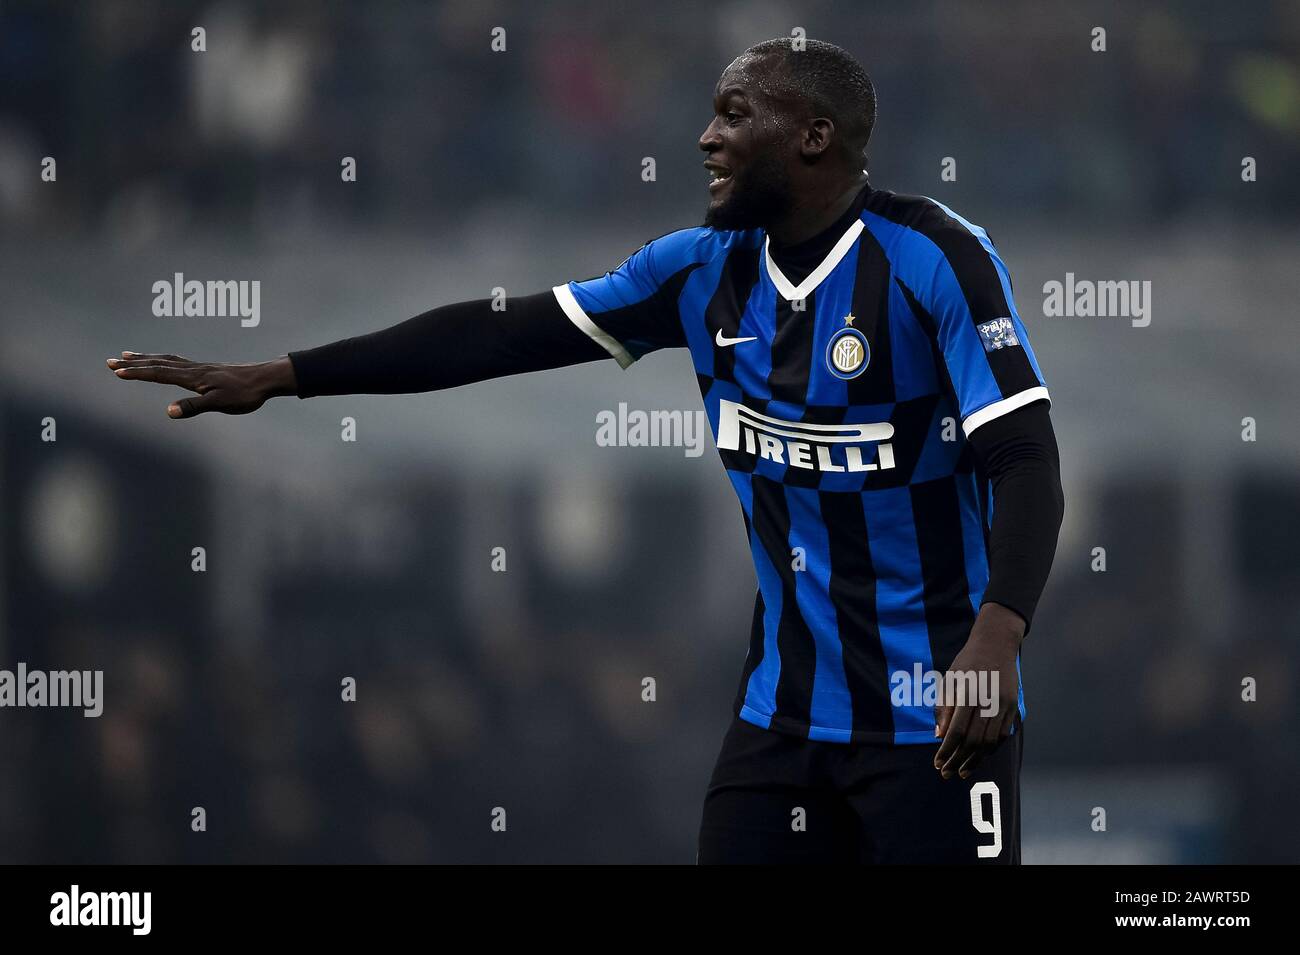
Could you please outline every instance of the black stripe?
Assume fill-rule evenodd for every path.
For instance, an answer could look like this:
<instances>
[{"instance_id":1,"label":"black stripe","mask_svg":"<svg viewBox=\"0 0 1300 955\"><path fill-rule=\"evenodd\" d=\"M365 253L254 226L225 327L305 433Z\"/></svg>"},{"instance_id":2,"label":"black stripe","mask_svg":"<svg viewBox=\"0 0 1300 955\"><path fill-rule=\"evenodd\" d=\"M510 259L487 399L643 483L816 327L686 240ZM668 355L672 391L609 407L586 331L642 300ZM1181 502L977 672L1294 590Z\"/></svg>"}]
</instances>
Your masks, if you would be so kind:
<instances>
[{"instance_id":1,"label":"black stripe","mask_svg":"<svg viewBox=\"0 0 1300 955\"><path fill-rule=\"evenodd\" d=\"M783 484L755 475L752 479L752 511L754 532L781 580L782 588L782 604L776 642L781 667L775 695L777 713L806 725L809 721L815 670L815 644L796 602L795 578L789 541L790 518Z\"/></svg>"},{"instance_id":2,"label":"black stripe","mask_svg":"<svg viewBox=\"0 0 1300 955\"><path fill-rule=\"evenodd\" d=\"M848 381L848 404L854 405L890 403L896 399L892 363L889 313L890 267L886 254L869 230L864 229L860 235L852 301L855 327L866 336L870 349L869 365L862 374Z\"/></svg>"},{"instance_id":3,"label":"black stripe","mask_svg":"<svg viewBox=\"0 0 1300 955\"><path fill-rule=\"evenodd\" d=\"M896 403L891 410L889 420L895 431L890 441L896 465L890 469L864 472L862 488L872 490L904 486L910 482L935 422L935 413L941 398L937 395L926 395Z\"/></svg>"},{"instance_id":4,"label":"black stripe","mask_svg":"<svg viewBox=\"0 0 1300 955\"><path fill-rule=\"evenodd\" d=\"M887 731L892 727L893 713L889 698L888 668L879 632L876 607L876 580L870 556L863 496L859 493L820 492L819 497L821 514L828 530L830 569L829 596L835 609L839 636L843 650L843 666L852 703L854 730Z\"/></svg>"},{"instance_id":5,"label":"black stripe","mask_svg":"<svg viewBox=\"0 0 1300 955\"><path fill-rule=\"evenodd\" d=\"M719 331L727 338L739 337L740 322L759 279L759 249L752 247L737 247L728 253L720 273L718 283L704 312L704 322L713 350L713 374L715 378L735 383L735 354L737 346L718 347L715 337Z\"/></svg>"},{"instance_id":6,"label":"black stripe","mask_svg":"<svg viewBox=\"0 0 1300 955\"><path fill-rule=\"evenodd\" d=\"M787 459L782 481L789 486L808 488L818 488L824 474L814 468L793 467ZM845 409L831 406L805 406L799 420L804 423L823 424L842 424ZM788 456L789 442L785 444Z\"/></svg>"},{"instance_id":7,"label":"black stripe","mask_svg":"<svg viewBox=\"0 0 1300 955\"><path fill-rule=\"evenodd\" d=\"M969 310L972 322L977 325L998 318L1011 316L1012 312L992 258L977 236L931 200L915 196L903 196L882 190L872 192L866 207L892 222L914 230L930 239L940 250L953 270ZM1003 397L1008 397L1039 384L1024 348L1012 347L985 353L990 369Z\"/></svg>"},{"instance_id":8,"label":"black stripe","mask_svg":"<svg viewBox=\"0 0 1300 955\"><path fill-rule=\"evenodd\" d=\"M794 304L777 293L775 311L775 329L771 349L771 368L767 381L770 396L773 401L802 405L806 402L812 359L816 309L816 293L814 290L803 301L803 309L796 310Z\"/></svg>"},{"instance_id":9,"label":"black stripe","mask_svg":"<svg viewBox=\"0 0 1300 955\"><path fill-rule=\"evenodd\" d=\"M959 500L954 477L949 476L935 480L914 484L909 488L923 579L924 606L933 668L941 673L947 669L968 638L974 619L965 567L964 548Z\"/></svg>"},{"instance_id":10,"label":"black stripe","mask_svg":"<svg viewBox=\"0 0 1300 955\"><path fill-rule=\"evenodd\" d=\"M806 402L811 369L815 328L816 290L802 300L802 309L795 309L794 303L777 294L775 310L775 329L771 352L771 369L767 380L771 401L785 402L802 406ZM820 483L821 475L816 470L791 467L786 460L782 482L792 486L814 488ZM823 423L816 410L805 406L799 420L805 422Z\"/></svg>"}]
</instances>

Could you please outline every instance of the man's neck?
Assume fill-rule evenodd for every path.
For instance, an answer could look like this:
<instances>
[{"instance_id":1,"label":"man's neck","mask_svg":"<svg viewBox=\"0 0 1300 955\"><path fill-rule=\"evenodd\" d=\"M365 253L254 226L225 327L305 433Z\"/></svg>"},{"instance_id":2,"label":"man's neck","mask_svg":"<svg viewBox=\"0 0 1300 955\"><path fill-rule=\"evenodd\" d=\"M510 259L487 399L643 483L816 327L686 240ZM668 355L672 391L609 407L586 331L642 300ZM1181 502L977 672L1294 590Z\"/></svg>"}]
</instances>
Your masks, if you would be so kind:
<instances>
[{"instance_id":1,"label":"man's neck","mask_svg":"<svg viewBox=\"0 0 1300 955\"><path fill-rule=\"evenodd\" d=\"M865 172L858 172L855 176L833 185L811 197L796 202L795 207L780 222L772 224L766 230L774 245L785 246L794 245L810 239L829 227L844 214L867 182Z\"/></svg>"}]
</instances>

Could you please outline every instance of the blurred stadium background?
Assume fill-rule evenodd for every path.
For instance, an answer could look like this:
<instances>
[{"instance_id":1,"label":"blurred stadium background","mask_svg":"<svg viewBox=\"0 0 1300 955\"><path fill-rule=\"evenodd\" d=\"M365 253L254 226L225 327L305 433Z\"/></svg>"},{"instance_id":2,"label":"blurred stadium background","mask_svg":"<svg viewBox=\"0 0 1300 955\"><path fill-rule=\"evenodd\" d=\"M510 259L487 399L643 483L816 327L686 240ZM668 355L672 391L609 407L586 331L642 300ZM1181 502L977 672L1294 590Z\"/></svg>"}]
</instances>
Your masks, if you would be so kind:
<instances>
[{"instance_id":1,"label":"blurred stadium background","mask_svg":"<svg viewBox=\"0 0 1300 955\"><path fill-rule=\"evenodd\" d=\"M105 712L0 709L0 862L453 861L692 862L699 808L745 654L754 584L738 508L712 450L597 447L596 413L609 408L696 410L701 405L685 354L661 351L624 373L610 362L420 396L276 400L251 418L166 419L174 390L115 381L102 362L124 348L219 361L255 361L387 325L444 302L538 289L605 271L650 237L699 222L707 198L696 146L718 72L746 45L799 27L857 53L877 83L881 106L870 166L875 186L934 196L989 229L1008 264L1054 399L1068 505L1056 566L1024 657L1029 721L1024 826L1026 862L1298 862L1300 751L1295 742L1300 514L1296 263L1300 253L1300 4L1277 3L877 2L265 4L101 0L76 4L0 2L0 667L104 669ZM193 278L260 280L262 320L154 318L151 285L180 271ZM1042 287L1065 276L1153 282L1153 320L1044 317ZM508 809L508 834L488 831L494 806ZM359 680L358 702L339 702L342 677ZM357 157L358 182L340 182L341 157ZM208 572L190 572L191 547L207 547ZM208 833L190 832L191 807L207 808ZM339 441L342 416L357 418L359 441ZM507 28L507 52L489 51L491 27ZM958 181L939 181L942 157L957 157ZM1107 53L1089 50L1092 27L1107 28ZM507 548L508 573L489 570L494 546ZM43 156L57 158L58 182L40 181ZM1242 678L1258 680L1259 702L1241 702ZM644 676L657 678L658 702L640 702ZM208 52L189 50L193 26L206 28ZM43 417L57 420L58 442L39 440ZM1107 808L1108 832L1089 829L1095 806ZM1257 158L1258 182L1241 181L1244 156ZM644 156L657 158L657 182L640 180ZM1091 572L1092 548L1106 548L1107 572ZM1242 441L1242 418L1257 419L1258 441Z\"/></svg>"}]
</instances>

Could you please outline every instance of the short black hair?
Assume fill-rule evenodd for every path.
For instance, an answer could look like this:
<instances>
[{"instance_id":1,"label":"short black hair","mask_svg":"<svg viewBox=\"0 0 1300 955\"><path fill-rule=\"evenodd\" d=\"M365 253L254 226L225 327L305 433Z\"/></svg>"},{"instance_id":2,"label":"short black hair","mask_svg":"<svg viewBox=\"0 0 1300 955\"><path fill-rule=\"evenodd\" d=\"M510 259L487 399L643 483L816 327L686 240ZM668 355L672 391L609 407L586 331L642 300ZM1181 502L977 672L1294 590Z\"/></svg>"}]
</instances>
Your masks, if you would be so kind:
<instances>
[{"instance_id":1,"label":"short black hair","mask_svg":"<svg viewBox=\"0 0 1300 955\"><path fill-rule=\"evenodd\" d=\"M811 39L800 40L801 49L796 49L794 38L780 37L761 42L745 50L744 55L776 58L782 68L771 77L777 88L768 92L776 96L803 99L816 115L830 117L852 151L864 152L875 124L877 104L874 86L865 69L850 53L832 43Z\"/></svg>"}]
</instances>

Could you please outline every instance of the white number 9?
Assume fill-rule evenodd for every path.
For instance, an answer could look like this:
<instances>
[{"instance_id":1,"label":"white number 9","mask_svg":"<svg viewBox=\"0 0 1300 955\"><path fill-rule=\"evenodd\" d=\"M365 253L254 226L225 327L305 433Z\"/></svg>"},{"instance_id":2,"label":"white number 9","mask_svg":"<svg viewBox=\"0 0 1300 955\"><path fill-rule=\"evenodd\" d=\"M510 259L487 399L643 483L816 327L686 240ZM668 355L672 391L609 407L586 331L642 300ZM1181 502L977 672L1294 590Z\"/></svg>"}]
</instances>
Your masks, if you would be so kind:
<instances>
[{"instance_id":1,"label":"white number 9","mask_svg":"<svg viewBox=\"0 0 1300 955\"><path fill-rule=\"evenodd\" d=\"M972 823L977 832L994 835L992 845L982 845L977 847L977 853L979 858L996 858L1002 850L1002 831L1000 813L1000 795L997 785L991 781L982 781L972 785L970 792L970 800ZM982 796L987 793L991 795L991 820L984 817Z\"/></svg>"}]
</instances>

